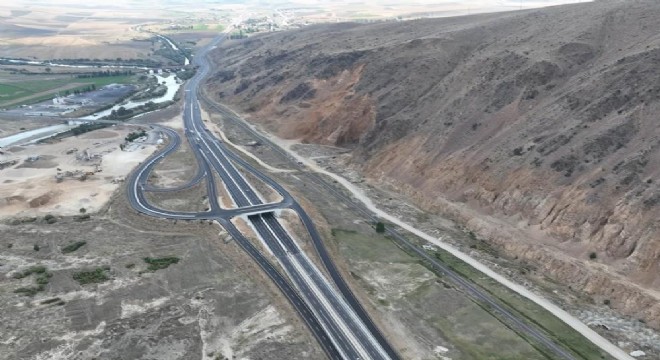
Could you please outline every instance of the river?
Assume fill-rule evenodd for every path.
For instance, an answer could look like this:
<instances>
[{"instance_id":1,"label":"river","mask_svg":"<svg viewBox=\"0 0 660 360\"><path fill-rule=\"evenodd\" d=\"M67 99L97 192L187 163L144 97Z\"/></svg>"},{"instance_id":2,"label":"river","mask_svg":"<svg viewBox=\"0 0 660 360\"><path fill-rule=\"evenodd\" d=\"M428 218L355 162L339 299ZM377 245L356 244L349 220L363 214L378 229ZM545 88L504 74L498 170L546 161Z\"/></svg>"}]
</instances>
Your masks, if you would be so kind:
<instances>
[{"instance_id":1,"label":"river","mask_svg":"<svg viewBox=\"0 0 660 360\"><path fill-rule=\"evenodd\" d=\"M114 105L112 108L105 110L80 118L82 120L91 120L98 119L110 115L113 110L117 110L121 107L128 109L132 109L143 105L149 102L152 102L157 104L173 100L182 83L178 82L173 74L167 77L165 77L158 75L154 75L158 80L158 84L165 84L167 87L167 91L163 96L155 98L142 100L137 102L131 101Z\"/></svg>"},{"instance_id":2,"label":"river","mask_svg":"<svg viewBox=\"0 0 660 360\"><path fill-rule=\"evenodd\" d=\"M168 87L166 93L162 96L155 98L138 101L130 101L115 105L111 108L81 118L78 120L95 120L111 114L112 111L123 107L126 109L132 109L150 102L158 104L168 101L172 101L182 84L182 82L177 81L176 76L172 74L166 77L158 75L154 75L160 84L164 84ZM76 122L71 124L58 124L27 131L8 136L0 139L0 147L6 147L12 145L16 145L28 143L33 143L40 140L48 138L67 131L76 126Z\"/></svg>"}]
</instances>

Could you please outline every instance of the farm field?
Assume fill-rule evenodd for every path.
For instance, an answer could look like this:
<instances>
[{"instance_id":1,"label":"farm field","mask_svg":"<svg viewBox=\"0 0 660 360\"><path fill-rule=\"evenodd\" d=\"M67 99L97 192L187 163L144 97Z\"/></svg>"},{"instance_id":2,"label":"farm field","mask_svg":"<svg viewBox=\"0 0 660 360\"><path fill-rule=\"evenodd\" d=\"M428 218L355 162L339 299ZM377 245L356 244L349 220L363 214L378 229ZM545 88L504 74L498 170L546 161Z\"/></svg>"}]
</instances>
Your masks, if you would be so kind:
<instances>
[{"instance_id":1,"label":"farm field","mask_svg":"<svg viewBox=\"0 0 660 360\"><path fill-rule=\"evenodd\" d=\"M14 106L42 101L51 97L56 93L68 91L72 93L78 90L82 90L92 85L97 88L113 83L124 84L132 83L136 81L136 75L115 76L82 78L66 76L44 79L40 79L36 76L30 77L30 80L20 81L5 81L0 78L0 107Z\"/></svg>"}]
</instances>

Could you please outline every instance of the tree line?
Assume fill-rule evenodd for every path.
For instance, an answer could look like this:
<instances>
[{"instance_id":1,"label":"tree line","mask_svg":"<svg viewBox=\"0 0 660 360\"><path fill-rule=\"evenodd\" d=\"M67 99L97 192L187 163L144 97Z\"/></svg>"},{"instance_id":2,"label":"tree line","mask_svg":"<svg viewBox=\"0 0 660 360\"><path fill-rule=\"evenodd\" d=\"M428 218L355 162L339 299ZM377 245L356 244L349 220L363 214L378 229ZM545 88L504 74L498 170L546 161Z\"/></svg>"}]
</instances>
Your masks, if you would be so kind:
<instances>
[{"instance_id":1,"label":"tree line","mask_svg":"<svg viewBox=\"0 0 660 360\"><path fill-rule=\"evenodd\" d=\"M129 76L134 74L135 73L131 70L123 70L125 71L117 70L113 71L107 70L103 71L98 71L90 72L82 74L79 74L75 77L80 78L93 78L102 77L123 76Z\"/></svg>"}]
</instances>

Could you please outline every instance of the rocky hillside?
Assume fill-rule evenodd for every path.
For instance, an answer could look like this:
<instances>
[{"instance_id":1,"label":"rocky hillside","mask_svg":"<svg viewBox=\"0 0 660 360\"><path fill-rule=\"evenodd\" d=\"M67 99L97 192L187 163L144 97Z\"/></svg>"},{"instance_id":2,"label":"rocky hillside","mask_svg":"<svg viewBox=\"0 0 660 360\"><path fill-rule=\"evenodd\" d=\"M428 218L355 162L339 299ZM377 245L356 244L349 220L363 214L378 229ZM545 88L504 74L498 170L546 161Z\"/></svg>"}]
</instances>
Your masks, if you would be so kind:
<instances>
[{"instance_id":1,"label":"rocky hillside","mask_svg":"<svg viewBox=\"0 0 660 360\"><path fill-rule=\"evenodd\" d=\"M205 89L215 100L233 105L280 136L352 148L351 164L373 181L389 185L413 198L422 208L454 216L515 258L535 264L538 272L585 291L598 303L604 302L616 310L660 329L660 30L660 2L650 1L601 1L522 12L366 25L337 24L310 27L295 32L275 33L227 43L214 53L218 68Z\"/></svg>"}]
</instances>

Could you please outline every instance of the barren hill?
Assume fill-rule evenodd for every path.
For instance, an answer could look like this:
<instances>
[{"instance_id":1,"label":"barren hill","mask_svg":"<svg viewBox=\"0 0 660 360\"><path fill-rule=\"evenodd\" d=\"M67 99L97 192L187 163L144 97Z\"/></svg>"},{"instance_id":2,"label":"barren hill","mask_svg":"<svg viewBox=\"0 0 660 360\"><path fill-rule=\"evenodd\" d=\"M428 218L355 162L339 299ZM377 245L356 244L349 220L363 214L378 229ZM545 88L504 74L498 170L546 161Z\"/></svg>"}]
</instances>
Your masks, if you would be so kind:
<instances>
[{"instance_id":1,"label":"barren hill","mask_svg":"<svg viewBox=\"0 0 660 360\"><path fill-rule=\"evenodd\" d=\"M521 12L365 25L341 24L308 27L299 31L269 34L227 43L213 53L219 66L206 89L217 100L235 106L280 136L352 148L351 164L374 182L387 184L411 197L424 209L453 216L504 250L512 258L535 264L537 272L571 285L620 312L660 329L660 57L660 2L650 1L601 1Z\"/></svg>"}]
</instances>

